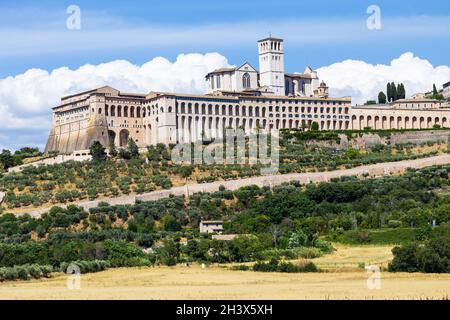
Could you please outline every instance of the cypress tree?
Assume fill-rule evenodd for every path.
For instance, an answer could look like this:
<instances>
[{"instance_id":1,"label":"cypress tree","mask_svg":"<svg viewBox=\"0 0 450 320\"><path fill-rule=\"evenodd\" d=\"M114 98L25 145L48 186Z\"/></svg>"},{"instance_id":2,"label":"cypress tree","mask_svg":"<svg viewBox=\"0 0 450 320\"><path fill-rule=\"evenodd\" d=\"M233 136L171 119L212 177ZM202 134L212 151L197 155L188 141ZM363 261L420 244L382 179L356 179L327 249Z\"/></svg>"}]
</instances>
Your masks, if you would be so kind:
<instances>
[{"instance_id":1,"label":"cypress tree","mask_svg":"<svg viewBox=\"0 0 450 320\"><path fill-rule=\"evenodd\" d=\"M438 94L438 92L435 84L433 84L433 95L435 98Z\"/></svg>"},{"instance_id":2,"label":"cypress tree","mask_svg":"<svg viewBox=\"0 0 450 320\"><path fill-rule=\"evenodd\" d=\"M400 82L397 86L396 96L396 100L402 99L402 90Z\"/></svg>"},{"instance_id":3,"label":"cypress tree","mask_svg":"<svg viewBox=\"0 0 450 320\"><path fill-rule=\"evenodd\" d=\"M392 98L392 94L391 85L390 83L387 83L387 101L390 102L391 102Z\"/></svg>"},{"instance_id":4,"label":"cypress tree","mask_svg":"<svg viewBox=\"0 0 450 320\"><path fill-rule=\"evenodd\" d=\"M396 87L394 82L391 83L391 87L392 93L391 91L392 97L392 101L396 101L397 99L397 92Z\"/></svg>"}]
</instances>

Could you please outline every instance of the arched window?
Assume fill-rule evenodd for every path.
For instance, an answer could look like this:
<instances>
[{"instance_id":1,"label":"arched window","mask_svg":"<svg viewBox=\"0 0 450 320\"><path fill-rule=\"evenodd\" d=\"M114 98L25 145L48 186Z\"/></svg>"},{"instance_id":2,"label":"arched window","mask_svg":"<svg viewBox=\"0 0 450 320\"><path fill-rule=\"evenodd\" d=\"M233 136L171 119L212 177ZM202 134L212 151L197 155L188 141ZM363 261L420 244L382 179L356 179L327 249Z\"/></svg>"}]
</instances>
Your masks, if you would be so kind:
<instances>
[{"instance_id":1,"label":"arched window","mask_svg":"<svg viewBox=\"0 0 450 320\"><path fill-rule=\"evenodd\" d=\"M242 78L243 83L243 87L244 89L249 88L251 87L250 76L248 73L245 73L243 76L243 80Z\"/></svg>"}]
</instances>

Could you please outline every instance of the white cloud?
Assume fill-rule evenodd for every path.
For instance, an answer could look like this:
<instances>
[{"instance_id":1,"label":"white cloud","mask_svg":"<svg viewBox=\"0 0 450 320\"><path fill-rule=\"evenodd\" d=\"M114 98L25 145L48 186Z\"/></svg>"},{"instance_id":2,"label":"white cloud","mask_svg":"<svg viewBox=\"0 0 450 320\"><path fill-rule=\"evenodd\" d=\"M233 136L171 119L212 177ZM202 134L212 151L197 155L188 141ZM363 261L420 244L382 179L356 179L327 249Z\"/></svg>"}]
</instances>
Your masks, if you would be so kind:
<instances>
[{"instance_id":1,"label":"white cloud","mask_svg":"<svg viewBox=\"0 0 450 320\"><path fill-rule=\"evenodd\" d=\"M317 69L319 77L325 81L330 88L330 94L337 96L352 96L352 104L361 104L368 100L377 99L379 91L386 91L386 84L393 81L397 83L404 83L407 96L420 92L426 92L431 90L434 83L439 88L445 83L450 80L450 70L449 66L440 66L434 67L428 60L417 57L412 52L406 52L399 57L391 61L389 65L380 64L376 65L370 64L363 61L351 60L347 60Z\"/></svg>"},{"instance_id":2,"label":"white cloud","mask_svg":"<svg viewBox=\"0 0 450 320\"><path fill-rule=\"evenodd\" d=\"M114 87L123 92L147 93L151 91L182 92L204 93L206 89L205 75L214 69L229 66L227 59L218 53L209 53L205 54L180 54L174 63L162 57L157 57L142 65L136 65L124 60L119 60L97 65L85 65L75 70L64 67L56 69L50 72L40 69L31 69L17 76L0 79L0 134L0 146L11 147L22 146L25 140L17 139L17 130L21 136L29 135L30 130L37 131L35 145L41 145L51 125L51 108L57 105L61 97L67 95L106 85ZM26 138L28 143L34 140Z\"/></svg>"},{"instance_id":3,"label":"white cloud","mask_svg":"<svg viewBox=\"0 0 450 320\"><path fill-rule=\"evenodd\" d=\"M218 53L209 53L205 54L180 54L174 63L164 58L157 57L140 66L136 65L124 60L119 60L97 65L85 65L75 70L64 67L56 69L50 72L40 69L31 69L22 74L0 80L0 111L2 115L0 122L1 128L37 128L48 127L51 112L50 108L56 106L62 96L102 86L109 85L125 92L146 93L150 91L185 92L201 93L205 91L205 74L214 69L228 66L227 59Z\"/></svg>"}]
</instances>

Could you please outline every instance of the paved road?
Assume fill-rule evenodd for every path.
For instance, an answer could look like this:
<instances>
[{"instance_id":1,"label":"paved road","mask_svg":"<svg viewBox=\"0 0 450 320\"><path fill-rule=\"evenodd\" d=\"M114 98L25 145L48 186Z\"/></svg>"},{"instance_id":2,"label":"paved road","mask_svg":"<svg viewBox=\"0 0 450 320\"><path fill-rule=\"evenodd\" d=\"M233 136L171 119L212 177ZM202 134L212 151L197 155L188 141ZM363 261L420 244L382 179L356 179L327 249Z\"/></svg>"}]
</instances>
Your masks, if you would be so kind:
<instances>
[{"instance_id":1,"label":"paved road","mask_svg":"<svg viewBox=\"0 0 450 320\"><path fill-rule=\"evenodd\" d=\"M403 173L408 168L413 168L420 169L428 166L450 164L450 154L443 155L413 160L407 160L395 162L391 162L360 166L355 168L338 170L325 172L303 173L294 173L279 175L260 176L242 179L238 180L222 181L200 184L194 184L172 188L167 190L156 191L140 195L133 195L90 201L83 201L72 203L87 209L97 207L100 202L106 202L111 205L126 204L133 204L138 200L145 201L156 200L174 195L188 195L199 192L211 192L218 191L221 185L230 190L235 190L244 186L253 185L273 187L287 182L298 181L303 184L314 182L321 182L345 176L363 176L367 175L371 177ZM32 217L39 217L50 209L46 208L28 212Z\"/></svg>"}]
</instances>

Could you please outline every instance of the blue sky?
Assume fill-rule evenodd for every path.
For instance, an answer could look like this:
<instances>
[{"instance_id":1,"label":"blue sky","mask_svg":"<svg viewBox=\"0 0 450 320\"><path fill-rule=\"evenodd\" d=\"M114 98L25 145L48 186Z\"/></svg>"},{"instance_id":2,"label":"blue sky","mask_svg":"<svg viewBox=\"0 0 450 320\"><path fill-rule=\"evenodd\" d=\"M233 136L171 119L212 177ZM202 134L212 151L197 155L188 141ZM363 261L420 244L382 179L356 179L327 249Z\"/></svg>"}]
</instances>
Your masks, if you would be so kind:
<instances>
[{"instance_id":1,"label":"blue sky","mask_svg":"<svg viewBox=\"0 0 450 320\"><path fill-rule=\"evenodd\" d=\"M450 27L447 23L450 15L450 1L373 1L328 0L304 1L300 0L268 1L261 0L193 1L174 0L170 1L91 1L77 0L67 1L55 0L10 2L2 0L0 4L0 28L11 32L15 40L6 48L2 44L0 77L20 73L32 67L51 69L65 65L73 68L88 63L97 63L118 59L125 59L139 64L159 55L174 59L178 53L216 51L228 57L231 64L238 64L245 59L256 65L255 41L271 32L275 35L286 39L286 49L290 50L286 58L287 69L295 71L302 69L306 64L318 67L346 59L361 59L370 63L385 63L407 51L411 51L435 64L447 64L450 50L450 41L442 37ZM371 3L381 7L383 29L379 31L368 31L365 24L368 15L365 10ZM67 17L66 8L72 4L79 5L82 13L82 30L69 32L65 27ZM166 29L184 29L193 29L192 34L184 42L159 41L158 33ZM109 41L123 41L112 37L116 32L121 35L134 28L133 38L122 45L109 45L100 40L98 47L89 36L98 32L103 36L107 35ZM195 29L203 30L219 25L216 41L205 42L195 36ZM300 28L296 34L279 34L277 30L284 31L289 27L283 24L309 24L303 35ZM415 34L416 28L425 29L430 27L430 19L444 18L442 22L436 22L428 32ZM253 35L254 28L245 28L246 24L257 23L260 27ZM18 42L29 42L32 36L31 46L20 46ZM311 39L316 33L321 41L315 42ZM415 26L407 21L414 18L414 24L424 22ZM63 48L57 44L64 37ZM43 48L36 39L43 40ZM226 35L227 28L234 33ZM219 41L222 36L228 41Z\"/></svg>"},{"instance_id":2,"label":"blue sky","mask_svg":"<svg viewBox=\"0 0 450 320\"><path fill-rule=\"evenodd\" d=\"M57 104L59 95L100 84L98 77L104 70L94 66L123 59L129 63L108 65L119 73L123 70L137 71L142 65L159 56L169 59L161 64L174 75L163 83L147 80L143 81L121 74L120 80L110 76L101 79L119 84L121 90L162 90L167 88L188 90L190 83L202 76L189 78L185 67L184 74L176 68L186 62L176 60L180 54L218 52L225 61L215 56L188 56L191 68L199 58L203 67L227 62L233 66L248 61L258 69L256 41L270 33L285 40L285 64L288 72L302 72L307 64L320 70L335 94L350 95L357 101L374 98L387 80L407 81L409 91L426 90L435 82L439 84L447 79L450 47L450 2L433 0L424 1L376 0L300 0L268 1L264 0L188 1L184 0L158 1L129 0L125 1L46 0L36 1L24 0L15 2L0 0L0 116L0 148L17 148L28 145L44 146L51 120L50 108ZM67 7L74 4L81 8L81 30L67 30ZM381 30L369 30L366 25L368 7L374 4L381 8ZM98 78L86 76L86 72L70 73L84 65L92 65ZM411 79L419 79L435 72L440 75L426 82ZM62 72L73 79L59 86L63 78L57 78ZM349 59L362 63L343 63ZM178 72L180 79L184 77L181 86L177 78ZM154 64L151 70L161 70ZM376 82L373 86L364 85L369 82ZM422 70L414 75L412 69ZM55 77L51 71L59 69ZM345 75L347 69L353 70ZM29 93L22 97L24 91Z\"/></svg>"}]
</instances>

